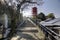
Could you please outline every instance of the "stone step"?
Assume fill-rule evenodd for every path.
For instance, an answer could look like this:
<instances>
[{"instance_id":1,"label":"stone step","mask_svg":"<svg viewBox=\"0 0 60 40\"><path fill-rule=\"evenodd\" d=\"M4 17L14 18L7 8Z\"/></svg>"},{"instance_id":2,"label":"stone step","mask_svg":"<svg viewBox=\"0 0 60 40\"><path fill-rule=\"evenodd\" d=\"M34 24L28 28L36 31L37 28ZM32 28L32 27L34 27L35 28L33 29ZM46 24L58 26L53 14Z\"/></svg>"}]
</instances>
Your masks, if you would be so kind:
<instances>
[{"instance_id":1,"label":"stone step","mask_svg":"<svg viewBox=\"0 0 60 40\"><path fill-rule=\"evenodd\" d=\"M39 31L37 30L17 30L17 32L32 32L37 33Z\"/></svg>"},{"instance_id":2,"label":"stone step","mask_svg":"<svg viewBox=\"0 0 60 40\"><path fill-rule=\"evenodd\" d=\"M17 31L22 32L38 32L37 28L35 27L24 27L22 28L18 28Z\"/></svg>"},{"instance_id":3,"label":"stone step","mask_svg":"<svg viewBox=\"0 0 60 40\"><path fill-rule=\"evenodd\" d=\"M17 28L17 30L37 30L37 28L35 27L19 27L21 28Z\"/></svg>"},{"instance_id":4,"label":"stone step","mask_svg":"<svg viewBox=\"0 0 60 40\"><path fill-rule=\"evenodd\" d=\"M30 21L26 21L25 23L25 27L35 27Z\"/></svg>"}]
</instances>

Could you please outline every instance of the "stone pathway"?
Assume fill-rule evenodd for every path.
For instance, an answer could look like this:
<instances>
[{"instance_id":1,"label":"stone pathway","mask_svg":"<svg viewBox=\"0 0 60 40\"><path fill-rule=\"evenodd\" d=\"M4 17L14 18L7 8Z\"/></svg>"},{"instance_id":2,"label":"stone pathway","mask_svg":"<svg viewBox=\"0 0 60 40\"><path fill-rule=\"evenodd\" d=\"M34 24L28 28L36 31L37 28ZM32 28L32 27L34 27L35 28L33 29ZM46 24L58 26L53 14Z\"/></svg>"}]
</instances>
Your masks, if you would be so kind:
<instances>
[{"instance_id":1,"label":"stone pathway","mask_svg":"<svg viewBox=\"0 0 60 40\"><path fill-rule=\"evenodd\" d=\"M11 40L44 40L44 37L41 37L45 35L40 34L42 35L40 37L40 35L37 29L32 23L27 20L26 20L24 24L21 26L17 28L17 33L15 34L14 35Z\"/></svg>"}]
</instances>

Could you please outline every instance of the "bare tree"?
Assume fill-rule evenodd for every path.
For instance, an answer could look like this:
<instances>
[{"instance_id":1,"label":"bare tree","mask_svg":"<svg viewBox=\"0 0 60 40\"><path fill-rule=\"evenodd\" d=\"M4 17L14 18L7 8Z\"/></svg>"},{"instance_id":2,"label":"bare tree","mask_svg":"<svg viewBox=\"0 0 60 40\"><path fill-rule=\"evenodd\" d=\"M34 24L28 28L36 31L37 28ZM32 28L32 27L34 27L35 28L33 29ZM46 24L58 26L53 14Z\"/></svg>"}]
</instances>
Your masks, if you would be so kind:
<instances>
[{"instance_id":1,"label":"bare tree","mask_svg":"<svg viewBox=\"0 0 60 40\"><path fill-rule=\"evenodd\" d=\"M19 19L20 10L23 4L24 5L26 3L27 3L31 4L29 3L34 4L37 2L32 2L32 0L16 0L17 4L17 6L16 8L18 9L15 11L12 6L13 12L11 15L11 32L9 36L10 37L13 35L17 26L16 25L16 21L18 17ZM24 9L23 7L22 11ZM11 5L13 5L12 3ZM26 8L26 5L25 6Z\"/></svg>"}]
</instances>

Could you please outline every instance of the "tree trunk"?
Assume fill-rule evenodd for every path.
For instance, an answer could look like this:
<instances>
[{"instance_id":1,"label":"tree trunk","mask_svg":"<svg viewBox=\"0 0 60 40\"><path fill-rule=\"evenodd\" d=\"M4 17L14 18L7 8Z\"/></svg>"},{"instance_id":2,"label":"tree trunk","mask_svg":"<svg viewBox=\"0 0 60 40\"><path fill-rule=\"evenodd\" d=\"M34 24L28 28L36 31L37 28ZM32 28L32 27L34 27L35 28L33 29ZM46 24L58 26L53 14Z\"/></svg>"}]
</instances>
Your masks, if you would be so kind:
<instances>
[{"instance_id":1,"label":"tree trunk","mask_svg":"<svg viewBox=\"0 0 60 40\"><path fill-rule=\"evenodd\" d=\"M9 40L12 38L14 33L16 32L16 26L17 28L16 23L16 17L17 19L16 15L16 11L13 11L12 15L11 16L11 29L9 34L9 38L11 38Z\"/></svg>"}]
</instances>

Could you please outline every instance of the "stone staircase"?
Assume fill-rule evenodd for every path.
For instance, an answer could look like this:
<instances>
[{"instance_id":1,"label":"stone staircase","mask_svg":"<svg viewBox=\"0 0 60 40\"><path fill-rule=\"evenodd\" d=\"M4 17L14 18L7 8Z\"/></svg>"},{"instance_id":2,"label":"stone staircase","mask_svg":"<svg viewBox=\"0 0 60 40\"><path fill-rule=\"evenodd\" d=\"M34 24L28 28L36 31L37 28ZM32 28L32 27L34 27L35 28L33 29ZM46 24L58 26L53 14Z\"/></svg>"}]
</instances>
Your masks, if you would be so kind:
<instances>
[{"instance_id":1,"label":"stone staircase","mask_svg":"<svg viewBox=\"0 0 60 40\"><path fill-rule=\"evenodd\" d=\"M25 22L21 27L17 28L18 31L23 32L38 32L37 28L30 22L27 20Z\"/></svg>"},{"instance_id":2,"label":"stone staircase","mask_svg":"<svg viewBox=\"0 0 60 40\"><path fill-rule=\"evenodd\" d=\"M33 25L30 21L26 20L21 26L17 28L17 33L15 34L14 35L11 40L42 40L39 38L41 38L39 33L35 25Z\"/></svg>"}]
</instances>

